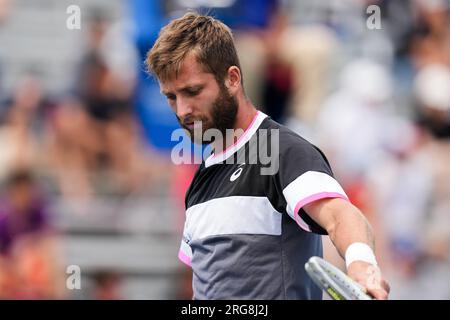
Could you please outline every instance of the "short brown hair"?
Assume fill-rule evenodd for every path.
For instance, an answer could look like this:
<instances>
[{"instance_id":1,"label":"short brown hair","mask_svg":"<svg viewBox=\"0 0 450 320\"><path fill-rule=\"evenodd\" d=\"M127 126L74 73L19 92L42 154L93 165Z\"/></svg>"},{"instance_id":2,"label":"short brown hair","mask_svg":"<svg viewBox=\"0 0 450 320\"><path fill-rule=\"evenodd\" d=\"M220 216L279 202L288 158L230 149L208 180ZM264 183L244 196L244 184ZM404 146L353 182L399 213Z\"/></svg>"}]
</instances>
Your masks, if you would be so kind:
<instances>
[{"instance_id":1,"label":"short brown hair","mask_svg":"<svg viewBox=\"0 0 450 320\"><path fill-rule=\"evenodd\" d=\"M155 74L158 79L165 80L177 77L184 59L188 53L193 52L199 64L203 66L206 72L212 73L218 82L222 84L230 66L237 66L240 70L240 64L234 44L231 30L223 23L210 16L202 15L192 12L188 12L182 17L172 21L161 30L158 38L151 50L149 51L145 62L148 68L149 73Z\"/></svg>"}]
</instances>

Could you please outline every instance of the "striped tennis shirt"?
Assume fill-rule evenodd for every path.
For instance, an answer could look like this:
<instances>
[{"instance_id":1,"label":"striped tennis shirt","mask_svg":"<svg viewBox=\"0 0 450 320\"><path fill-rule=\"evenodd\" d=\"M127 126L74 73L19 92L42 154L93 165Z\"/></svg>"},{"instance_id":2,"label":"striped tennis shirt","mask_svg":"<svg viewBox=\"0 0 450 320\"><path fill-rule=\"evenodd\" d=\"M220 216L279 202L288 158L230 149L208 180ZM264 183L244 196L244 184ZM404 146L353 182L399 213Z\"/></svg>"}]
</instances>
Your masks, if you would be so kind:
<instances>
[{"instance_id":1,"label":"striped tennis shirt","mask_svg":"<svg viewBox=\"0 0 450 320\"><path fill-rule=\"evenodd\" d=\"M307 204L323 198L347 198L343 189L335 179L327 159L319 149L289 129L276 122L259 110L250 125L236 143L221 153L211 155L200 165L186 194L186 219L179 254L180 260L192 267L194 299L321 299L322 293L305 272L304 265L311 256L322 256L321 234L326 234L325 230L312 220L302 208ZM262 174L263 163L249 161L253 145L263 149L270 144L271 139L260 139L264 136L272 137L277 133L278 152L273 158L278 162L277 171L271 174ZM230 165L230 157L236 160Z\"/></svg>"}]
</instances>

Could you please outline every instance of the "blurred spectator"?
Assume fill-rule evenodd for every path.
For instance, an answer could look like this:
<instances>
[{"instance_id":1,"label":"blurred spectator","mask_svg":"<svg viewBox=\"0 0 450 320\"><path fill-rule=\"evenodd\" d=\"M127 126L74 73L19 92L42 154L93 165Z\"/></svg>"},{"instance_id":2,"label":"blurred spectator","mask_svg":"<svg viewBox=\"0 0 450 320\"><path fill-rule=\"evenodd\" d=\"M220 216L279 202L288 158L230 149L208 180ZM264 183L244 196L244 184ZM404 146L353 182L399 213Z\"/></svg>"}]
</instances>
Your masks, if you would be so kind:
<instances>
[{"instance_id":1,"label":"blurred spectator","mask_svg":"<svg viewBox=\"0 0 450 320\"><path fill-rule=\"evenodd\" d=\"M28 168L39 165L42 160L42 155L38 152L39 142L39 127L43 121L40 118L45 105L44 94L38 79L29 73L18 82L11 100L7 101L0 119L0 178L4 178L10 171L16 168Z\"/></svg>"},{"instance_id":2,"label":"blurred spectator","mask_svg":"<svg viewBox=\"0 0 450 320\"><path fill-rule=\"evenodd\" d=\"M426 127L438 138L450 138L450 66L436 64L432 64L420 69L415 79L415 97L418 104L418 119L420 123Z\"/></svg>"},{"instance_id":3,"label":"blurred spectator","mask_svg":"<svg viewBox=\"0 0 450 320\"><path fill-rule=\"evenodd\" d=\"M97 300L118 300L123 299L122 286L122 278L120 274L114 271L108 270L99 270L94 273L92 278L93 282L92 295L92 299Z\"/></svg>"},{"instance_id":4,"label":"blurred spectator","mask_svg":"<svg viewBox=\"0 0 450 320\"><path fill-rule=\"evenodd\" d=\"M93 139L91 131L86 130L87 124L87 114L83 112L81 103L76 98L66 98L56 104L56 108L53 112L48 125L47 141L48 147L49 164L53 169L53 173L56 177L60 190L64 196L84 198L92 194L91 184L89 178L89 166L95 160L88 156L94 154L98 143L97 139Z\"/></svg>"},{"instance_id":5,"label":"blurred spectator","mask_svg":"<svg viewBox=\"0 0 450 320\"><path fill-rule=\"evenodd\" d=\"M135 83L133 72L128 71L130 67L119 66L122 60L116 50L128 56L125 48L108 48L108 33L111 29L110 21L100 12L94 11L91 17L86 51L82 56L74 86L75 97L65 97L60 100L53 114L49 129L49 140L51 155L51 161L55 166L62 191L67 196L88 200L95 191L95 178L106 171L107 175L111 178L107 190L124 194L136 191L151 179L159 162L140 141L140 132L134 117L132 95ZM155 162L149 166L151 158Z\"/></svg>"},{"instance_id":6,"label":"blurred spectator","mask_svg":"<svg viewBox=\"0 0 450 320\"><path fill-rule=\"evenodd\" d=\"M383 262L388 264L390 268L396 272L398 277L412 278L416 276L418 265L421 261L423 254L423 247L427 222L427 215L433 192L433 172L430 165L431 161L428 150L429 138L426 132L406 121L398 119L391 128L385 128L395 132L391 135L398 138L389 141L385 146L387 153L377 158L371 165L367 174L367 182L368 188L374 208L380 221L383 233L378 235L379 245L383 246Z\"/></svg>"},{"instance_id":7,"label":"blurred spectator","mask_svg":"<svg viewBox=\"0 0 450 320\"><path fill-rule=\"evenodd\" d=\"M388 156L386 146L391 141L396 141L398 137L398 131L386 130L396 126L391 110L392 84L389 72L385 67L368 59L356 59L344 67L340 75L337 90L326 99L322 109L319 109L318 119L313 132L313 141L322 148L327 155L335 173L352 203L359 207L371 223L377 236L377 248L383 247L382 243L384 230L381 217L377 214L375 204L367 183L369 169L380 159ZM330 253L335 250L328 247L324 251L336 261L338 255ZM384 256L382 252L378 252L380 257ZM323 244L329 246L328 241Z\"/></svg>"},{"instance_id":8,"label":"blurred spectator","mask_svg":"<svg viewBox=\"0 0 450 320\"><path fill-rule=\"evenodd\" d=\"M2 196L0 204L0 289L0 295L4 298L47 299L61 297L62 287L60 263L55 241L55 235L50 221L46 203L39 189L38 185L29 171L16 171L7 178L5 192Z\"/></svg>"},{"instance_id":9,"label":"blurred spectator","mask_svg":"<svg viewBox=\"0 0 450 320\"><path fill-rule=\"evenodd\" d=\"M378 152L382 152L385 144L391 137L386 136L387 132L384 128L391 122L392 116L391 108L392 88L392 81L389 73L385 67L367 59L360 59L352 62L344 68L341 74L338 90L330 96L324 105L319 116L319 120L316 127L318 144L322 146L328 153L338 175L345 181L351 182L364 177L366 170L375 159Z\"/></svg>"},{"instance_id":10,"label":"blurred spectator","mask_svg":"<svg viewBox=\"0 0 450 320\"><path fill-rule=\"evenodd\" d=\"M284 60L281 54L282 50L280 47L282 44L280 39L287 28L287 18L284 12L281 12L281 8L273 11L268 25L264 35L263 42L265 53L265 59L263 72L262 95L261 106L270 117L276 121L281 122L285 122L288 112L288 108L291 101L294 85L294 81L301 81L293 76L300 75L294 73L295 64L288 60ZM291 52L295 48L290 48ZM244 51L240 54L246 54Z\"/></svg>"},{"instance_id":11,"label":"blurred spectator","mask_svg":"<svg viewBox=\"0 0 450 320\"><path fill-rule=\"evenodd\" d=\"M415 79L415 95L419 108L419 123L431 133L434 138L429 145L430 161L433 169L434 185L432 203L427 223L427 253L439 260L448 260L450 256L450 208L450 186L448 182L450 179L450 171L449 167L450 159L450 67L447 65L441 65L433 64L422 68L418 73Z\"/></svg>"},{"instance_id":12,"label":"blurred spectator","mask_svg":"<svg viewBox=\"0 0 450 320\"><path fill-rule=\"evenodd\" d=\"M418 14L415 27L412 31L413 34L412 39L411 52L417 68L420 68L425 65L438 63L450 66L450 22L449 18L450 10L450 3L446 0L435 0L431 1L421 0L416 0L417 5L416 7Z\"/></svg>"}]
</instances>

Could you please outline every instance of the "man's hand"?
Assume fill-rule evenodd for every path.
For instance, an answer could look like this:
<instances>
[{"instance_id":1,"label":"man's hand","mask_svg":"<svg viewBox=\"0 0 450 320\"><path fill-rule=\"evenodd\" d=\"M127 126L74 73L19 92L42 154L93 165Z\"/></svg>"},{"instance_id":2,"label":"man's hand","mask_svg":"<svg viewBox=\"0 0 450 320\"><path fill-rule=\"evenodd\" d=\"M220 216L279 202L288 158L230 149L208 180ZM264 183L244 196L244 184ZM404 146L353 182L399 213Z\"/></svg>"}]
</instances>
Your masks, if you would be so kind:
<instances>
[{"instance_id":1,"label":"man's hand","mask_svg":"<svg viewBox=\"0 0 450 320\"><path fill-rule=\"evenodd\" d=\"M384 280L378 267L363 261L354 261L348 266L347 271L348 276L365 288L367 293L373 297L378 300L387 300L390 289L389 285L386 280Z\"/></svg>"}]
</instances>

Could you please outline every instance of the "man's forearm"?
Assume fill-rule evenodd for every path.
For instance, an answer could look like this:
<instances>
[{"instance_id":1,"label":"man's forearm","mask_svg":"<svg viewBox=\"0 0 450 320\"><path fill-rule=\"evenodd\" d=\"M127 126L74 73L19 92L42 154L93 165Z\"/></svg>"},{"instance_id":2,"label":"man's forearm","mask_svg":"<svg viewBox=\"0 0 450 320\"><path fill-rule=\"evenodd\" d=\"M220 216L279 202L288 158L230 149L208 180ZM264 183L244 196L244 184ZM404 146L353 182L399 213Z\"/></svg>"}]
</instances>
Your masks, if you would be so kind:
<instances>
[{"instance_id":1,"label":"man's forearm","mask_svg":"<svg viewBox=\"0 0 450 320\"><path fill-rule=\"evenodd\" d=\"M339 201L340 202L329 209L334 211L329 213L333 216L332 222L326 227L330 238L333 243L342 257L345 258L345 253L347 249L352 243L358 242L367 243L374 251L374 237L372 229L369 223L360 210L349 202Z\"/></svg>"}]
</instances>

